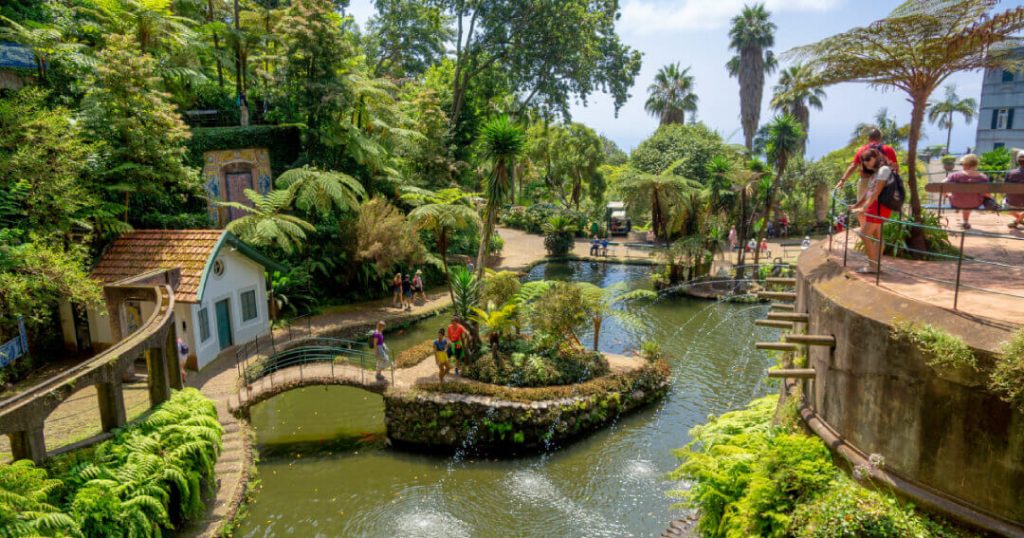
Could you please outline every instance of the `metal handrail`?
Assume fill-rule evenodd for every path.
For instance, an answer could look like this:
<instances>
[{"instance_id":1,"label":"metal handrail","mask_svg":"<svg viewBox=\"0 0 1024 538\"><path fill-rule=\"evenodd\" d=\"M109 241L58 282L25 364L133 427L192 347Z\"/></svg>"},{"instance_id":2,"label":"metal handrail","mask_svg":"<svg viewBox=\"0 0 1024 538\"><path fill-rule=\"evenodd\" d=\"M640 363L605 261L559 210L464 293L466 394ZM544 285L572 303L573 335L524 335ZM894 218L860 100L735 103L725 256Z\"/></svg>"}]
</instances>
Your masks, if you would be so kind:
<instances>
[{"instance_id":1,"label":"metal handrail","mask_svg":"<svg viewBox=\"0 0 1024 538\"><path fill-rule=\"evenodd\" d=\"M959 293L962 288L1011 297L1024 300L1024 295L1020 295L968 284L961 282L965 262L1007 268L1017 268L1022 266L965 255L964 250L966 236L982 237L993 239L1024 241L1023 237L982 231L958 230L928 225L906 220L876 216L875 219L881 221L879 239L866 236L859 230L853 232L864 242L869 241L879 244L880 252L875 269L875 283L880 286L882 260L887 247L936 258L944 258L951 261L956 260L956 275L954 280L947 280L911 273L895 268L886 268L898 273L946 285L952 285L954 290L953 309L958 310ZM887 224L927 230L940 231L949 234L959 234L960 240L956 255L917 249L906 245L899 245L885 241L885 229ZM832 253L832 238L835 232L836 210L837 203L845 209L845 224L846 238L844 242L843 266L847 266L849 254L849 235L852 228L850 204L837 196L837 192L833 191L829 219L829 242L828 251ZM853 253L859 258L871 261L865 254Z\"/></svg>"}]
</instances>

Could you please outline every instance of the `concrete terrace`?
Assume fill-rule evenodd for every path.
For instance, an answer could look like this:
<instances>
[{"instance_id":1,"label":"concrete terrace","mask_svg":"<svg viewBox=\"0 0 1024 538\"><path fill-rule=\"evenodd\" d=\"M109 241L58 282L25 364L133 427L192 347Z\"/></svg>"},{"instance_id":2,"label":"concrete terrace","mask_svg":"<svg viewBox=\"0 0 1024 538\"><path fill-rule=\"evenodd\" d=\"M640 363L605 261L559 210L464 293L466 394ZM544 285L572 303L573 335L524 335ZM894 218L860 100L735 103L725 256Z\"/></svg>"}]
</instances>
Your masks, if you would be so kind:
<instances>
[{"instance_id":1,"label":"concrete terrace","mask_svg":"<svg viewBox=\"0 0 1024 538\"><path fill-rule=\"evenodd\" d=\"M1009 229L1006 224L1011 218L1004 213L998 216L989 212L974 212L971 216L972 232L992 234L991 236L967 235L964 241L964 257L960 278L961 285L956 310L963 315L1007 326L1019 326L1024 318L1024 231ZM882 272L879 279L880 286L896 294L940 307L949 310L953 310L957 263L956 258L939 261L924 261L896 258L885 256L882 260ZM866 263L865 255L856 248L860 240L853 229L846 244L847 233L836 234L832 239L831 256L841 264L847 247L849 277L875 283L875 274L859 275L854 271ZM942 216L952 244L958 247L962 220L960 212L944 211ZM828 249L828 238L820 244Z\"/></svg>"}]
</instances>

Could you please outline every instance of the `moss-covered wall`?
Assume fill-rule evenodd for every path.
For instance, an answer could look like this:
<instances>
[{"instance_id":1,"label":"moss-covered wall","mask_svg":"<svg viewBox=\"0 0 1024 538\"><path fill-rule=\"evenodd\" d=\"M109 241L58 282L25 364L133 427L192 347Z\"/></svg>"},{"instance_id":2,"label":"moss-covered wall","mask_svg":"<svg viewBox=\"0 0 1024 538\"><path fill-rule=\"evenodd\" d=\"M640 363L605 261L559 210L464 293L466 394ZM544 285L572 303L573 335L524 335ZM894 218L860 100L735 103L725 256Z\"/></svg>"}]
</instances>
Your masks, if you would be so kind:
<instances>
[{"instance_id":1,"label":"moss-covered wall","mask_svg":"<svg viewBox=\"0 0 1024 538\"><path fill-rule=\"evenodd\" d=\"M659 399L667 392L668 378L649 375L636 375L631 390L610 390L604 393L579 397L531 402L514 402L486 396L418 391L388 392L385 396L385 419L388 436L395 444L445 450L471 447L475 452L498 453L535 450L591 432L609 423L615 418Z\"/></svg>"}]
</instances>

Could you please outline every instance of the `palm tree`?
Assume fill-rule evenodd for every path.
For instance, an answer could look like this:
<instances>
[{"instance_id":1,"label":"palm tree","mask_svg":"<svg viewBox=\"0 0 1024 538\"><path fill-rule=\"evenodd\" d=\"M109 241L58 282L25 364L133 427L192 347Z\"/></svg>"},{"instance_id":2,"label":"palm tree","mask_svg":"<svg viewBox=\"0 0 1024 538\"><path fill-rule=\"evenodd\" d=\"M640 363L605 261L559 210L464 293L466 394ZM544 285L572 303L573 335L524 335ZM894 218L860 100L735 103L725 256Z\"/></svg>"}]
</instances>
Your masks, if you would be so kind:
<instances>
[{"instance_id":1,"label":"palm tree","mask_svg":"<svg viewBox=\"0 0 1024 538\"><path fill-rule=\"evenodd\" d=\"M671 174L684 161L680 160L673 163L663 173L657 175L635 172L624 179L620 187L621 192L627 205L633 207L642 207L646 205L651 211L651 224L656 237L668 243L669 233L668 224L673 213L686 203L685 195L691 191L700 188L699 184L691 180Z\"/></svg>"},{"instance_id":2,"label":"palm tree","mask_svg":"<svg viewBox=\"0 0 1024 538\"><path fill-rule=\"evenodd\" d=\"M250 189L244 190L244 195L253 203L253 207L237 202L217 202L218 206L227 207L240 210L248 214L230 222L226 228L247 243L257 246L277 246L287 253L291 253L303 244L306 238L305 232L315 231L315 227L301 218L283 213L292 205L297 188L294 183L290 188L279 190L272 190L264 196Z\"/></svg>"},{"instance_id":3,"label":"palm tree","mask_svg":"<svg viewBox=\"0 0 1024 538\"><path fill-rule=\"evenodd\" d=\"M485 182L484 192L486 200L484 227L480 242L477 261L477 278L482 280L490 239L496 223L498 209L514 195L515 187L514 169L516 159L525 151L526 139L523 129L511 123L506 115L491 120L483 126L480 132L480 156L491 162L491 170Z\"/></svg>"},{"instance_id":4,"label":"palm tree","mask_svg":"<svg viewBox=\"0 0 1024 538\"><path fill-rule=\"evenodd\" d=\"M810 107L821 111L826 94L823 89L809 85L808 81L813 77L813 72L803 64L797 63L781 71L778 84L774 87L771 105L778 112L794 116L802 126L805 136L800 148L801 155L805 152L807 135L809 131L809 121Z\"/></svg>"},{"instance_id":5,"label":"palm tree","mask_svg":"<svg viewBox=\"0 0 1024 538\"><path fill-rule=\"evenodd\" d=\"M172 44L176 46L184 46L194 38L191 28L195 22L187 18L176 15L172 9L171 2L164 0L102 0L96 3L97 10L114 32L119 32L133 34L142 53L154 53L156 49L165 44Z\"/></svg>"},{"instance_id":6,"label":"palm tree","mask_svg":"<svg viewBox=\"0 0 1024 538\"><path fill-rule=\"evenodd\" d=\"M865 82L874 86L896 88L905 92L912 107L906 163L917 162L917 148L930 96L948 77L957 72L1002 67L1013 61L1007 50L1019 42L1019 32L1024 29L1024 5L993 13L991 0L945 0L941 2L903 2L889 16L866 27L855 28L815 43L794 49L786 54L796 60L806 60L815 74L812 85L820 87L850 81ZM907 180L913 217L919 222L922 217L922 207L918 191L917 166L908 166ZM926 248L921 230L913 227L912 239L917 248Z\"/></svg>"},{"instance_id":7,"label":"palm tree","mask_svg":"<svg viewBox=\"0 0 1024 538\"><path fill-rule=\"evenodd\" d=\"M730 76L738 77L740 86L740 113L746 148L751 151L753 147L753 139L759 124L765 74L770 74L778 66L773 51L767 49L774 45L774 33L777 26L769 20L770 14L761 3L745 6L740 15L732 19L732 26L729 32L731 49L739 53L731 59L726 66Z\"/></svg>"},{"instance_id":8,"label":"palm tree","mask_svg":"<svg viewBox=\"0 0 1024 538\"><path fill-rule=\"evenodd\" d=\"M450 232L481 227L481 219L469 202L472 193L466 193L456 188L451 188L433 192L413 187L405 187L401 200L417 205L408 215L409 220L413 223L417 230L426 230L437 236L437 246L451 297L454 302L454 293L450 285L447 255Z\"/></svg>"},{"instance_id":9,"label":"palm tree","mask_svg":"<svg viewBox=\"0 0 1024 538\"><path fill-rule=\"evenodd\" d=\"M690 67L680 70L678 62L661 67L655 77L655 82L648 87L649 96L645 104L645 110L654 116L659 117L659 125L676 124L684 124L685 112L696 112L698 97L693 91L694 83L694 77L689 74Z\"/></svg>"},{"instance_id":10,"label":"palm tree","mask_svg":"<svg viewBox=\"0 0 1024 538\"><path fill-rule=\"evenodd\" d=\"M895 119L888 116L888 111L886 107L882 107L876 113L874 117L874 123L869 123L861 122L856 125L849 141L849 145L858 145L868 138L870 131L876 128L881 132L883 141L887 144L897 149L901 148L909 139L910 124L906 124L900 127Z\"/></svg>"},{"instance_id":11,"label":"palm tree","mask_svg":"<svg viewBox=\"0 0 1024 538\"><path fill-rule=\"evenodd\" d=\"M628 311L616 308L616 306L640 299L652 299L658 296L654 291L643 289L629 290L624 282L603 288L588 282L580 282L576 284L581 290L587 315L592 319L594 327L593 342L593 350L598 352L600 333L603 321L608 317L614 317L625 325L632 327L638 327L643 324Z\"/></svg>"},{"instance_id":12,"label":"palm tree","mask_svg":"<svg viewBox=\"0 0 1024 538\"><path fill-rule=\"evenodd\" d=\"M769 161L775 168L775 175L767 191L764 223L761 227L757 241L758 245L763 241L767 228L767 223L771 221L774 203L774 197L778 182L783 175L790 159L798 154L804 135L802 128L798 120L790 114L774 117L772 122L768 124L766 153ZM755 266L759 261L760 249L759 247L755 249Z\"/></svg>"},{"instance_id":13,"label":"palm tree","mask_svg":"<svg viewBox=\"0 0 1024 538\"><path fill-rule=\"evenodd\" d=\"M935 124L940 128L947 129L946 153L949 153L954 114L959 114L963 116L965 123L969 125L975 116L977 109L977 102L972 98L960 99L956 92L956 87L953 83L945 87L945 100L931 103L928 110L928 121Z\"/></svg>"},{"instance_id":14,"label":"palm tree","mask_svg":"<svg viewBox=\"0 0 1024 538\"><path fill-rule=\"evenodd\" d=\"M358 180L342 172L321 170L314 167L305 166L291 169L281 174L276 181L278 187L285 189L295 187L295 206L306 212L316 212L322 217L326 217L334 210L344 212L356 210L366 195L366 191Z\"/></svg>"}]
</instances>

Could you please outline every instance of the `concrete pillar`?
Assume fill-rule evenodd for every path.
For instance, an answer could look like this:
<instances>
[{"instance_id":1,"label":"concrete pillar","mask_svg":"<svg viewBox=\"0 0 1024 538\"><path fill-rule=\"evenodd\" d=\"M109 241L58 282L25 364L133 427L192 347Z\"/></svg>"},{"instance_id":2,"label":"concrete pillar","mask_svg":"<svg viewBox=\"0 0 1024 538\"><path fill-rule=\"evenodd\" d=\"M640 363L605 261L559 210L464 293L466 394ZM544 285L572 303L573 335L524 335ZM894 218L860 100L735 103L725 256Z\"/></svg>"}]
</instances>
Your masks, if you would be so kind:
<instances>
[{"instance_id":1,"label":"concrete pillar","mask_svg":"<svg viewBox=\"0 0 1024 538\"><path fill-rule=\"evenodd\" d=\"M178 353L176 337L176 333L174 329L174 321L173 317L170 324L171 328L167 335L164 348L164 355L168 357L167 364L167 371L170 388L178 390L184 388L184 384L181 374L181 366Z\"/></svg>"},{"instance_id":2,"label":"concrete pillar","mask_svg":"<svg viewBox=\"0 0 1024 538\"><path fill-rule=\"evenodd\" d=\"M37 464L41 464L46 456L46 451L44 433L42 424L27 430L10 432L8 434L10 440L12 453L14 460L29 459Z\"/></svg>"},{"instance_id":3,"label":"concrete pillar","mask_svg":"<svg viewBox=\"0 0 1024 538\"><path fill-rule=\"evenodd\" d=\"M102 428L105 433L117 428L124 426L127 423L122 384L120 380L112 382L101 382L96 385Z\"/></svg>"},{"instance_id":4,"label":"concrete pillar","mask_svg":"<svg viewBox=\"0 0 1024 538\"><path fill-rule=\"evenodd\" d=\"M149 395L151 406L155 406L167 400L170 395L170 387L168 379L168 366L165 353L163 348L151 348L145 352L148 374Z\"/></svg>"}]
</instances>

